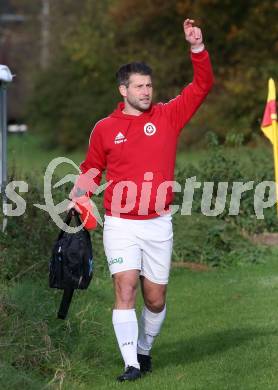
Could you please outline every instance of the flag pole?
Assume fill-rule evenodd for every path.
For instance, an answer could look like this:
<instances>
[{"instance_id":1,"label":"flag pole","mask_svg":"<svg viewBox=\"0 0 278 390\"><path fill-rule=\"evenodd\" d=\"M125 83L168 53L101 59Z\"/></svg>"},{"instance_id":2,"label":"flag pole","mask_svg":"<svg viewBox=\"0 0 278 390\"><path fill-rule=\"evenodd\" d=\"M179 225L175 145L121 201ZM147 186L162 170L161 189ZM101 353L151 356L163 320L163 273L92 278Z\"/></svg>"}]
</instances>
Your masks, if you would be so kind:
<instances>
[{"instance_id":1,"label":"flag pole","mask_svg":"<svg viewBox=\"0 0 278 390\"><path fill-rule=\"evenodd\" d=\"M266 137L269 139L273 146L274 162L275 179L276 199L276 203L277 217L278 215L278 145L277 122L276 96L275 82L271 77L268 81L268 91L267 102L265 108L263 119L261 124L261 128Z\"/></svg>"}]
</instances>

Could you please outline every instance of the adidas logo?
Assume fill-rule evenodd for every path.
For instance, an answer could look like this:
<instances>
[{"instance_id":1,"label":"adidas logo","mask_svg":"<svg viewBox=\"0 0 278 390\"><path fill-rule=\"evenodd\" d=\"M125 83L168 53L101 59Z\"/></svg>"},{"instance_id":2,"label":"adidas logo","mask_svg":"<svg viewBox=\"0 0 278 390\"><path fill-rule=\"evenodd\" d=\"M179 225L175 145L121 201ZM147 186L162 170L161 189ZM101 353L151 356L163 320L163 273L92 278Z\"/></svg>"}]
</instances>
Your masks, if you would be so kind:
<instances>
[{"instance_id":1,"label":"adidas logo","mask_svg":"<svg viewBox=\"0 0 278 390\"><path fill-rule=\"evenodd\" d=\"M126 142L127 140L124 135L120 132L119 132L115 138L114 141L115 144L120 144L118 143Z\"/></svg>"}]
</instances>

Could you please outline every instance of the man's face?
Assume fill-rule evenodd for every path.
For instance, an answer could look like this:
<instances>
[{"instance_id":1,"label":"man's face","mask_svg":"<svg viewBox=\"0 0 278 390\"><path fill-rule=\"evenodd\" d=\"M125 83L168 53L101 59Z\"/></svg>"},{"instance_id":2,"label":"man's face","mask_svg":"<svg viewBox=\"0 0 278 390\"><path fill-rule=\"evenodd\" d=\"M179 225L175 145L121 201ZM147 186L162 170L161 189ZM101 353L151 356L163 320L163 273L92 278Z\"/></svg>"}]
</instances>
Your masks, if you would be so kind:
<instances>
[{"instance_id":1,"label":"man's face","mask_svg":"<svg viewBox=\"0 0 278 390\"><path fill-rule=\"evenodd\" d=\"M153 93L151 76L147 75L143 75L135 73L130 76L129 80L129 84L127 87L123 85L120 86L120 92L130 106L135 109L142 112L148 110L152 102L152 95Z\"/></svg>"}]
</instances>

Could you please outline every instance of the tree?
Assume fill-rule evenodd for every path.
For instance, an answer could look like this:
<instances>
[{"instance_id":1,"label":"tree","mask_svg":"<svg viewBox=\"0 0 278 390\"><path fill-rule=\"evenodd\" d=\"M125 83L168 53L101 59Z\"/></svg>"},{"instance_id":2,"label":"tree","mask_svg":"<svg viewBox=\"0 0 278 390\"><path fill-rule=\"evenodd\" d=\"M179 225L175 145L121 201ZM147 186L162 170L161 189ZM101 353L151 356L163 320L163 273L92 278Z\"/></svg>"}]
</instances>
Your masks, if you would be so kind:
<instances>
[{"instance_id":1,"label":"tree","mask_svg":"<svg viewBox=\"0 0 278 390\"><path fill-rule=\"evenodd\" d=\"M30 112L32 119L33 126L41 130L46 136L49 146L60 145L71 150L78 145L87 143L88 137L94 123L112 109L116 91L114 80L114 76L116 69L114 63L117 53L113 45L114 32L109 28L109 19L107 15L107 9L110 1L94 2L86 0L82 14L68 15L72 20L68 27L58 33L59 41L56 45L56 57L52 61L48 69L42 73L37 81L34 96L30 103ZM63 8L56 8L56 22L60 13Z\"/></svg>"}]
</instances>

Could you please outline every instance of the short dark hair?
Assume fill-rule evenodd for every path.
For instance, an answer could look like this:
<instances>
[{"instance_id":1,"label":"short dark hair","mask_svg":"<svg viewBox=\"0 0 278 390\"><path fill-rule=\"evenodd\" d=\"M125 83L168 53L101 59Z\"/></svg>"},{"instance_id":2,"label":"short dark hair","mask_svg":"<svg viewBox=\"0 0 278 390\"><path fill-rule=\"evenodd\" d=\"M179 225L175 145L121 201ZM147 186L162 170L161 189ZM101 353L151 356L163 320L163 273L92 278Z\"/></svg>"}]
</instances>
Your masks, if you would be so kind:
<instances>
[{"instance_id":1,"label":"short dark hair","mask_svg":"<svg viewBox=\"0 0 278 390\"><path fill-rule=\"evenodd\" d=\"M137 74L146 75L152 76L152 70L148 65L143 62L133 62L131 63L125 64L120 67L116 74L117 81L118 85L123 85L128 86L129 84L129 79L131 75L137 73Z\"/></svg>"}]
</instances>

